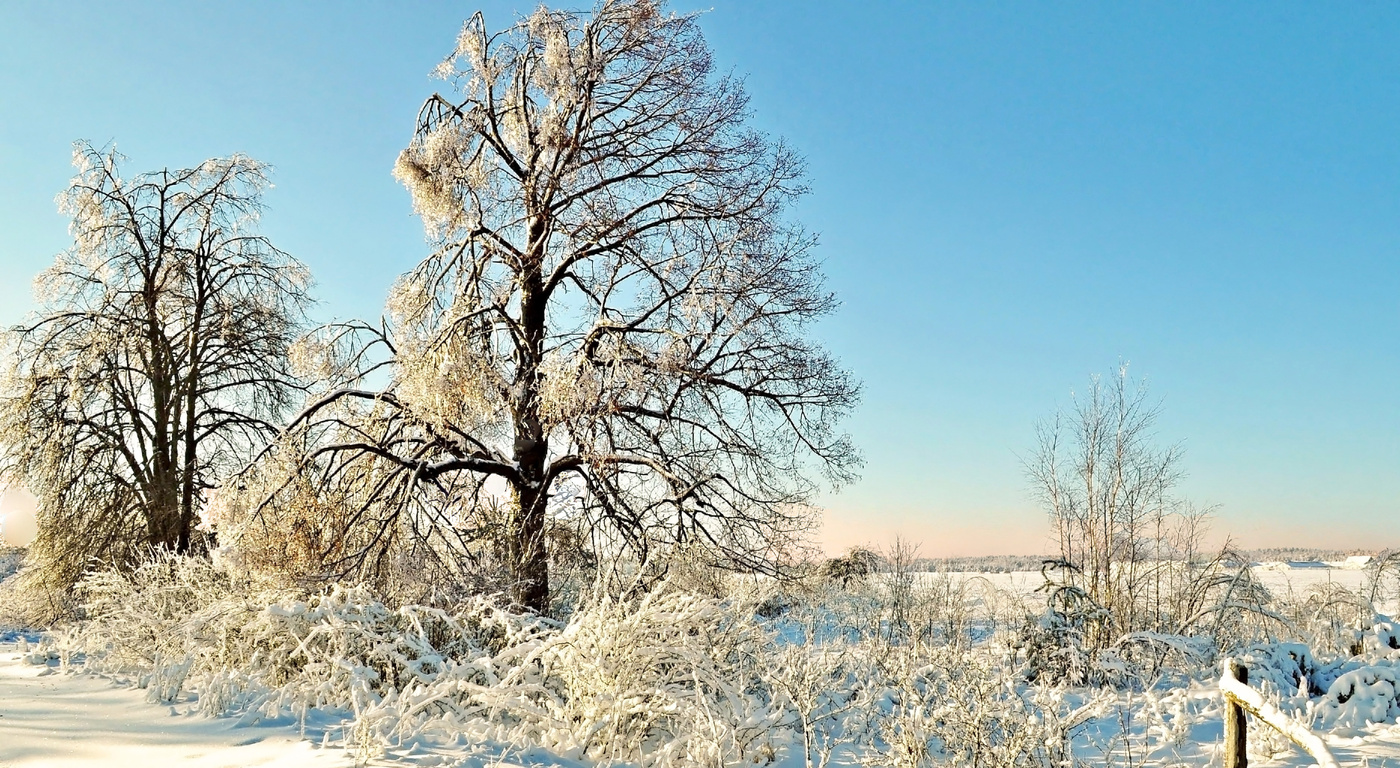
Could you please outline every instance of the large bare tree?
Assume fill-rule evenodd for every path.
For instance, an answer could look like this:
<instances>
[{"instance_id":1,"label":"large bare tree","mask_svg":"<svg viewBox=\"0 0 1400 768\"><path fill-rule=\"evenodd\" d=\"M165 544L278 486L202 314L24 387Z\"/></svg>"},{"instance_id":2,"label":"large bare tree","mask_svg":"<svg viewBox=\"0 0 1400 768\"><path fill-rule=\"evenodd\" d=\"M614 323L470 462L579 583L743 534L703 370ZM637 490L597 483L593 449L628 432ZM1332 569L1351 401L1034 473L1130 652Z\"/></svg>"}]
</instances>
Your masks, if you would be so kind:
<instances>
[{"instance_id":1,"label":"large bare tree","mask_svg":"<svg viewBox=\"0 0 1400 768\"><path fill-rule=\"evenodd\" d=\"M408 188L435 250L393 288L386 324L328 328L325 341L354 372L296 419L299 448L300 506L325 513L313 525L328 565L342 574L382 564L396 536L428 537L469 550L482 540L498 544L519 604L541 610L549 603L550 536L564 524L596 552L624 552L645 563L659 546L680 545L725 564L762 569L809 523L808 505L820 478L847 480L859 459L837 422L857 399L857 384L805 331L836 306L811 255L814 238L785 218L788 205L804 191L802 161L790 148L747 126L748 101L740 81L718 74L694 17L673 15L651 0L617 0L580 14L543 9L498 33L489 33L479 13L463 26L456 49L438 71L457 92L429 97L394 172Z\"/></svg>"},{"instance_id":2,"label":"large bare tree","mask_svg":"<svg viewBox=\"0 0 1400 768\"><path fill-rule=\"evenodd\" d=\"M72 247L34 281L41 308L27 323L8 331L8 374L0 394L0 441L5 479L24 485L38 497L39 532L31 553L60 581L69 583L92 558L119 563L145 544L189 552L197 543L194 528L203 493L276 433L298 385L287 369L287 348L301 331L308 272L256 231L267 167L245 156L211 159L195 167L121 177L117 153L80 143L73 154L77 174L59 202L71 218Z\"/></svg>"}]
</instances>

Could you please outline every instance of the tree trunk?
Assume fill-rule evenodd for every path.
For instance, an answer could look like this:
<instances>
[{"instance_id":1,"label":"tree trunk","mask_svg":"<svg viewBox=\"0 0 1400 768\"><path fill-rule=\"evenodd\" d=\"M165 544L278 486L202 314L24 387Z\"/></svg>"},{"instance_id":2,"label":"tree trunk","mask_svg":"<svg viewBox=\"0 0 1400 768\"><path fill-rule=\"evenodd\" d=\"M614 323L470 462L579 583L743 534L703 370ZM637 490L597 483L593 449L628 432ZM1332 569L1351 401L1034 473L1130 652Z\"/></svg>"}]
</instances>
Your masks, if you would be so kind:
<instances>
[{"instance_id":1,"label":"tree trunk","mask_svg":"<svg viewBox=\"0 0 1400 768\"><path fill-rule=\"evenodd\" d=\"M515 488L514 496L516 502L508 544L513 575L512 592L513 601L520 606L542 614L548 609L550 591L547 547L545 543L545 496L537 486L521 485Z\"/></svg>"},{"instance_id":2,"label":"tree trunk","mask_svg":"<svg viewBox=\"0 0 1400 768\"><path fill-rule=\"evenodd\" d=\"M548 558L545 537L548 490L545 479L548 456L548 439L540 416L539 387L546 331L546 306L542 270L546 234L549 228L545 216L532 216L528 251L518 278L521 286L520 321L524 342L517 351L519 366L516 372L514 414L515 426L514 457L522 478L513 488L515 505L512 529L508 533L511 564L514 571L513 596L520 606L541 613L547 611L549 599Z\"/></svg>"},{"instance_id":3,"label":"tree trunk","mask_svg":"<svg viewBox=\"0 0 1400 768\"><path fill-rule=\"evenodd\" d=\"M181 492L179 512L179 529L176 548L179 553L186 554L190 552L195 504L195 483L198 467L195 425L195 412L196 398L191 394L187 401L187 406L183 447L184 452L181 470Z\"/></svg>"},{"instance_id":4,"label":"tree trunk","mask_svg":"<svg viewBox=\"0 0 1400 768\"><path fill-rule=\"evenodd\" d=\"M153 547L178 551L180 536L180 513L178 480L175 472L163 467L158 470L153 481L154 487L146 511L150 543Z\"/></svg>"}]
</instances>

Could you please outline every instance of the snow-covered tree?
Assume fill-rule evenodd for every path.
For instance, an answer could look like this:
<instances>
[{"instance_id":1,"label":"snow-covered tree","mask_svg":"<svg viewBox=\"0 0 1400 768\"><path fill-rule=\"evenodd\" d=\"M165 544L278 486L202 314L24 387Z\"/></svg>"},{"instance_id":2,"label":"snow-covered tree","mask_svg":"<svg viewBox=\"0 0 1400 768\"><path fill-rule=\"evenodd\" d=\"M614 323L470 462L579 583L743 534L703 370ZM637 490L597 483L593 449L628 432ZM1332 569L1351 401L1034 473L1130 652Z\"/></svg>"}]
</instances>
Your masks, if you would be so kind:
<instances>
[{"instance_id":1,"label":"snow-covered tree","mask_svg":"<svg viewBox=\"0 0 1400 768\"><path fill-rule=\"evenodd\" d=\"M1089 626L1087 641L1096 647L1119 640L1126 633L1142 630L1180 632L1195 619L1212 586L1201 575L1214 572L1200 567L1202 541L1210 509L1201 509L1175 495L1175 488L1183 477L1181 444L1159 445L1155 426L1160 407L1150 398L1145 382L1132 380L1124 364L1110 378L1093 377L1089 388L1074 400L1073 409L1037 426L1037 447L1026 462L1027 475L1058 540L1067 584L1081 591L1086 613L1098 616Z\"/></svg>"},{"instance_id":2,"label":"snow-covered tree","mask_svg":"<svg viewBox=\"0 0 1400 768\"><path fill-rule=\"evenodd\" d=\"M463 26L456 49L437 71L456 91L428 99L394 173L408 187L434 250L396 284L385 323L328 329L354 372L299 416L300 473L316 475L308 494L325 556L342 574L383 562L389 544L405 533L471 549L484 541L497 546L519 604L541 610L549 599L549 540L562 525L580 533L591 551L624 551L644 563L661 547L677 544L731 566L762 569L809 523L809 502L821 478L848 480L859 459L837 422L857 399L857 383L806 333L808 325L836 307L811 254L815 239L785 217L787 208L804 190L802 161L789 147L751 128L742 83L717 73L694 16L675 15L653 0L614 0L583 14L542 9L499 33L489 33L479 13ZM389 354L370 363L371 347Z\"/></svg>"},{"instance_id":3,"label":"snow-covered tree","mask_svg":"<svg viewBox=\"0 0 1400 768\"><path fill-rule=\"evenodd\" d=\"M0 477L30 490L38 499L38 533L31 555L60 586L69 584L93 558L123 564L137 547L152 545L184 552L197 545L194 526L204 492L275 434L297 385L286 367L287 346L300 333L309 275L300 264L275 248L256 230L267 166L241 155L207 161L191 169L155 171L125 180L119 173L120 155L79 142L73 155L77 174L59 200L75 243L35 280L40 311L7 334L8 371L0 395Z\"/></svg>"}]
</instances>

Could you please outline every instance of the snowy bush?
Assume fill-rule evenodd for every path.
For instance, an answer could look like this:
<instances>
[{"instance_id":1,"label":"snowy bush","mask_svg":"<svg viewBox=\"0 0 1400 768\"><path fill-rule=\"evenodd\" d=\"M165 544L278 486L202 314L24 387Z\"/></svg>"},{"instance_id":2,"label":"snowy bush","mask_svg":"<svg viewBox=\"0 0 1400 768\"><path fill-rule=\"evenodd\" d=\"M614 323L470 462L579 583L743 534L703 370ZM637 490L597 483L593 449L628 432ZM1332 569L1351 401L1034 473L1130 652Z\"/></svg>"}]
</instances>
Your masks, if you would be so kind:
<instances>
[{"instance_id":1,"label":"snowy bush","mask_svg":"<svg viewBox=\"0 0 1400 768\"><path fill-rule=\"evenodd\" d=\"M206 714L332 722L327 735L365 758L425 741L539 750L560 761L645 766L772 764L783 766L1062 766L1140 761L1142 755L1201 757L1196 723L1221 716L1212 668L1216 653L1230 653L1248 664L1251 684L1283 711L1317 727L1344 729L1395 721L1399 650L1391 647L1396 624L1386 616L1368 616L1363 636L1352 626L1270 619L1275 639L1220 647L1216 635L1135 632L1096 652L1080 641L1094 607L1071 588L1052 594L1048 611L1019 627L1009 621L1024 605L976 581L931 574L900 597L903 622L896 625L881 573L843 585L817 571L808 583L733 577L713 583L684 574L685 589L667 580L640 595L597 587L580 591L573 612L559 620L514 611L484 595L431 605L388 605L368 588L336 585L310 590L250 578L204 560L162 554L126 573L94 572L81 584L86 619L54 634L53 650L66 664L128 680L159 702L191 702ZM1262 730L1250 742L1265 751L1291 748ZM1221 610L1196 626L1205 629L1231 625ZM1297 618L1316 608L1282 605L1280 612ZM1357 655L1326 650L1352 644L1365 651ZM1304 636L1325 641L1318 651Z\"/></svg>"},{"instance_id":2,"label":"snowy bush","mask_svg":"<svg viewBox=\"0 0 1400 768\"><path fill-rule=\"evenodd\" d=\"M1331 727L1343 726L1360 727L1374 723L1394 722L1400 711L1400 703L1397 699L1397 692L1400 688L1400 671L1389 665L1368 665L1344 672L1329 686L1327 692L1314 707L1320 724Z\"/></svg>"},{"instance_id":3,"label":"snowy bush","mask_svg":"<svg viewBox=\"0 0 1400 768\"><path fill-rule=\"evenodd\" d=\"M1365 633L1338 632L1347 638L1360 633L1363 639L1354 645L1357 655L1342 655L1325 662L1306 643L1280 642L1252 645L1239 656L1249 669L1249 683L1283 710L1309 719L1323 729L1362 728L1370 724L1395 722L1400 715L1400 654L1390 643L1396 631L1394 622L1388 616L1377 614L1369 621L1370 627Z\"/></svg>"},{"instance_id":4,"label":"snowy bush","mask_svg":"<svg viewBox=\"0 0 1400 768\"><path fill-rule=\"evenodd\" d=\"M1370 625L1375 614L1375 607L1361 595L1338 584L1327 583L1314 586L1300 596L1290 595L1278 595L1281 612L1286 615L1292 632L1296 640L1309 646L1317 656L1359 655L1365 650L1362 628Z\"/></svg>"},{"instance_id":5,"label":"snowy bush","mask_svg":"<svg viewBox=\"0 0 1400 768\"><path fill-rule=\"evenodd\" d=\"M1217 653L1281 639L1280 633L1297 640L1322 639L1334 646L1338 634L1335 604L1343 599L1334 595L1331 602L1293 611L1311 611L1307 634L1296 623L1272 608L1276 598L1225 550L1203 563L1169 562L1142 564L1154 585L1135 593L1139 603L1105 606L1080 584L1087 577L1067 561L1046 560L1042 572L1046 596L1044 612L1025 621L1018 642L1026 658L1029 679L1078 685L1142 685L1164 674L1188 675L1212 665Z\"/></svg>"},{"instance_id":6,"label":"snowy bush","mask_svg":"<svg viewBox=\"0 0 1400 768\"><path fill-rule=\"evenodd\" d=\"M1051 585L1045 612L1035 621L1028 621L1023 629L1020 643L1027 657L1027 676L1032 680L1060 681L1073 685L1103 682L1104 670L1099 667L1097 655L1089 644L1089 638L1109 617L1108 611L1093 601L1085 591L1074 585Z\"/></svg>"},{"instance_id":7,"label":"snowy bush","mask_svg":"<svg viewBox=\"0 0 1400 768\"><path fill-rule=\"evenodd\" d=\"M633 599L590 593L564 622L513 612L484 596L465 599L451 609L414 605L390 608L362 587L333 586L313 592L237 577L206 561L162 554L128 573L96 572L82 582L87 618L56 636L63 662L132 681L159 702L195 699L200 710L211 715L307 718L312 709L340 713L339 740L364 757L422 738L542 748L561 759L653 766L725 765L774 762L790 765L929 765L958 760L997 766L1062 765L1068 734L1060 689L1028 685L1008 648L916 636L892 640L877 624L866 633L827 632L806 621L801 610L770 621L758 616L779 585L748 581L722 599L679 590L666 583Z\"/></svg>"},{"instance_id":8,"label":"snowy bush","mask_svg":"<svg viewBox=\"0 0 1400 768\"><path fill-rule=\"evenodd\" d=\"M390 610L362 588L333 587L313 595L238 581L205 561L165 555L129 573L100 572L83 582L88 620L70 628L57 642L67 663L83 656L89 669L129 677L156 701L174 701L186 688L198 692L200 709L210 714L304 715L313 707L346 709L345 740L365 751L430 732L470 732L480 736L545 746L561 755L637 762L644 765L722 764L745 759L782 715L765 692L758 661L769 641L748 612L726 607L716 600L661 589L632 602L598 597L577 611L566 624L511 612L484 598L473 598L452 611L412 605Z\"/></svg>"},{"instance_id":9,"label":"snowy bush","mask_svg":"<svg viewBox=\"0 0 1400 768\"><path fill-rule=\"evenodd\" d=\"M76 618L77 607L67 584L53 578L51 573L26 561L29 550L17 548L0 549L0 601L0 627L31 628L49 626L56 622Z\"/></svg>"},{"instance_id":10,"label":"snowy bush","mask_svg":"<svg viewBox=\"0 0 1400 768\"><path fill-rule=\"evenodd\" d=\"M881 735L886 746L881 764L912 767L950 764L1020 768L1024 766L1070 766L1070 730L1075 718L1061 716L1063 689L1026 687L1013 665L947 646L937 649L918 649L896 655L888 664L893 667L890 716L880 721Z\"/></svg>"},{"instance_id":11,"label":"snowy bush","mask_svg":"<svg viewBox=\"0 0 1400 768\"><path fill-rule=\"evenodd\" d=\"M1245 649L1239 656L1249 671L1249 684L1254 687L1290 696L1297 694L1305 696L1322 692L1326 686L1318 686L1314 680L1320 666L1309 647L1303 643L1281 642L1279 643L1257 644Z\"/></svg>"}]
</instances>

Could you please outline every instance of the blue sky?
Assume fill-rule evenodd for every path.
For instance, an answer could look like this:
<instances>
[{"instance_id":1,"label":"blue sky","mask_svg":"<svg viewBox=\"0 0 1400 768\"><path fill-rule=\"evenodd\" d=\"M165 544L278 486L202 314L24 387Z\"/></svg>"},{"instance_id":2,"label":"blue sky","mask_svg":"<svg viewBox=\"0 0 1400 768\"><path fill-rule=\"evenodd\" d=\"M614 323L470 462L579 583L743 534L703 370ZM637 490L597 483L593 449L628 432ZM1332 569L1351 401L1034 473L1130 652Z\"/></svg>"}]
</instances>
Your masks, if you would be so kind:
<instances>
[{"instance_id":1,"label":"blue sky","mask_svg":"<svg viewBox=\"0 0 1400 768\"><path fill-rule=\"evenodd\" d=\"M721 67L746 76L757 126L787 138L808 157L813 191L795 214L821 237L828 278L845 305L815 332L865 381L865 402L849 424L868 459L862 481L827 499L830 547L906 535L932 554L1044 551L1046 526L1029 498L1018 457L1030 450L1034 424L1123 359L1163 399L1161 438L1186 445L1184 494L1202 505L1220 504L1214 529L1247 546L1400 546L1400 45L1400 5L729 2L675 6L708 10L701 21ZM317 276L321 318L376 314L389 283L425 253L421 231L389 170L423 99L442 85L426 75L449 49L461 21L480 6L494 28L533 6L522 3L20 3L0 4L0 323L11 325L30 309L28 281L66 245L66 225L52 202L68 178L71 140L115 141L135 172L240 151L276 166L265 229L279 246L305 261Z\"/></svg>"}]
</instances>

